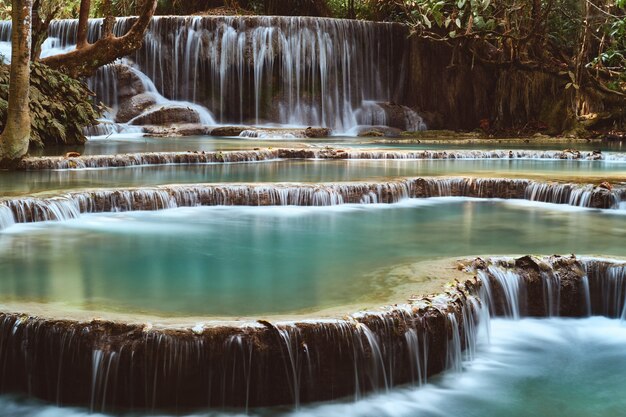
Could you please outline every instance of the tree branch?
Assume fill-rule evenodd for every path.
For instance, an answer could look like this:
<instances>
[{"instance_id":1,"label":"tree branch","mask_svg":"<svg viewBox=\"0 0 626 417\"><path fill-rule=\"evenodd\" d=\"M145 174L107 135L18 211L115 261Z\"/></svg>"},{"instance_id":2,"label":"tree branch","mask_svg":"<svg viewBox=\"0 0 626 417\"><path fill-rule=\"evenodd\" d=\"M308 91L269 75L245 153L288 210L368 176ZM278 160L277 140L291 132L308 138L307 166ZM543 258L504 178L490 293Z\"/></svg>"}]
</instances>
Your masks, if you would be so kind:
<instances>
[{"instance_id":1,"label":"tree branch","mask_svg":"<svg viewBox=\"0 0 626 417\"><path fill-rule=\"evenodd\" d=\"M51 67L76 78L88 76L92 75L99 67L113 62L117 59L125 56L140 48L143 42L145 32L154 14L157 4L157 0L145 0L141 9L141 13L130 29L125 35L118 37L112 35L103 37L92 44L87 44L72 51L65 54L57 55L45 58L42 62Z\"/></svg>"}]
</instances>

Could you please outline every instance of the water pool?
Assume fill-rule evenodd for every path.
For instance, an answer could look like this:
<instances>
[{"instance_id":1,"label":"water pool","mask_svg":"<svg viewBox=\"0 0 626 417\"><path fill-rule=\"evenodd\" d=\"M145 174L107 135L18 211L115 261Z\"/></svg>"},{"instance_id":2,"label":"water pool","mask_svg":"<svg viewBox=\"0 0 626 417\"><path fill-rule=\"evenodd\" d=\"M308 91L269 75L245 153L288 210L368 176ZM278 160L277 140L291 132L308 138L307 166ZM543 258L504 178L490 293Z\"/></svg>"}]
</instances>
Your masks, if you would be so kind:
<instances>
[{"instance_id":1,"label":"water pool","mask_svg":"<svg viewBox=\"0 0 626 417\"><path fill-rule=\"evenodd\" d=\"M313 311L345 305L369 307L388 302L396 286L412 282L413 274L389 270L399 266L432 259L486 254L543 253L626 255L623 239L626 223L621 211L600 211L518 201L437 198L405 201L390 205L348 205L336 207L203 207L144 212L85 215L70 221L14 225L0 232L0 292L5 301L35 301L52 302L79 308L151 313L161 315L239 316Z\"/></svg>"},{"instance_id":2,"label":"water pool","mask_svg":"<svg viewBox=\"0 0 626 417\"><path fill-rule=\"evenodd\" d=\"M446 141L444 136L440 143L409 143L405 142L393 143L375 138L345 137L335 136L326 138L304 139L266 139L227 137L199 136L181 137L139 137L134 134L103 138L92 138L83 146L75 146L55 147L31 151L31 155L62 155L69 151L77 151L86 155L148 152L206 151L250 149L254 147L290 147L296 144L304 144L316 146L349 147L367 147L393 149L414 149L418 150L429 149L539 149L545 150L575 148L581 150L595 150L624 152L626 146L620 143L600 142L556 142L530 139L527 143L520 140L512 141L505 140L497 141L490 140L483 142L479 139L475 139L470 143L463 143Z\"/></svg>"},{"instance_id":3,"label":"water pool","mask_svg":"<svg viewBox=\"0 0 626 417\"><path fill-rule=\"evenodd\" d=\"M626 161L601 161L506 159L452 160L289 160L243 163L145 166L103 169L57 170L14 172L0 171L0 196L25 194L46 191L102 187L112 187L117 188L182 183L279 182L327 182L369 180L395 177L428 176L455 176L506 177L551 180L560 179L567 181L601 182L607 179L613 181L626 180Z\"/></svg>"}]
</instances>

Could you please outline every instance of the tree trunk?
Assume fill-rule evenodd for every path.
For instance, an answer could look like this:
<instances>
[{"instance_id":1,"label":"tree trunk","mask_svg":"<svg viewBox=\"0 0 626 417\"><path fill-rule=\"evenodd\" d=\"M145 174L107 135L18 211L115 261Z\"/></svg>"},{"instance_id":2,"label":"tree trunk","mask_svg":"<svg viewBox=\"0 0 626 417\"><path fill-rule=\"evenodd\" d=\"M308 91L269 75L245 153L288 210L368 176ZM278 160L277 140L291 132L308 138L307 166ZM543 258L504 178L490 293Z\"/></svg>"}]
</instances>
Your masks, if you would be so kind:
<instances>
[{"instance_id":1,"label":"tree trunk","mask_svg":"<svg viewBox=\"0 0 626 417\"><path fill-rule=\"evenodd\" d=\"M79 24L79 33L77 49L65 54L51 56L43 59L42 63L76 78L93 75L97 69L131 53L140 48L143 42L145 32L154 14L157 4L157 0L144 0L140 15L127 33L120 37L106 36L91 44L87 42L88 14L83 14L83 5L90 3L90 0L81 0L81 14Z\"/></svg>"},{"instance_id":2,"label":"tree trunk","mask_svg":"<svg viewBox=\"0 0 626 417\"><path fill-rule=\"evenodd\" d=\"M90 0L81 0L79 15L79 19L77 31L77 49L82 49L88 45L88 28L90 8Z\"/></svg>"},{"instance_id":3,"label":"tree trunk","mask_svg":"<svg viewBox=\"0 0 626 417\"><path fill-rule=\"evenodd\" d=\"M5 128L0 137L0 165L10 167L17 163L28 151L31 128L31 121L29 107L30 65L31 41L31 28L32 0L12 0L12 48L10 76L8 110Z\"/></svg>"}]
</instances>

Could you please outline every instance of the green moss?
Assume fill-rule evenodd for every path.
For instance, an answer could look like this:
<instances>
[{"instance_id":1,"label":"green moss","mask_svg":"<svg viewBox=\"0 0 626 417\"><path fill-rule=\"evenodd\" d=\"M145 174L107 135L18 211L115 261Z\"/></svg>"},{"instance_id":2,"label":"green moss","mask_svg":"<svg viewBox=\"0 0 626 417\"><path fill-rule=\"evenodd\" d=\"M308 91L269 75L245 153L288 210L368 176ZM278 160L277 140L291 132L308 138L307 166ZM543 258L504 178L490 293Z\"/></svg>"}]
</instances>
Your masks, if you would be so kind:
<instances>
[{"instance_id":1,"label":"green moss","mask_svg":"<svg viewBox=\"0 0 626 417\"><path fill-rule=\"evenodd\" d=\"M30 105L31 117L31 146L42 147L46 145L69 144L83 144L86 140L83 132L85 127L97 124L97 119L100 115L100 110L93 105L93 93L81 82L49 68L43 64L33 63L31 69ZM9 66L0 64L0 129L4 128L7 113L9 82Z\"/></svg>"}]
</instances>

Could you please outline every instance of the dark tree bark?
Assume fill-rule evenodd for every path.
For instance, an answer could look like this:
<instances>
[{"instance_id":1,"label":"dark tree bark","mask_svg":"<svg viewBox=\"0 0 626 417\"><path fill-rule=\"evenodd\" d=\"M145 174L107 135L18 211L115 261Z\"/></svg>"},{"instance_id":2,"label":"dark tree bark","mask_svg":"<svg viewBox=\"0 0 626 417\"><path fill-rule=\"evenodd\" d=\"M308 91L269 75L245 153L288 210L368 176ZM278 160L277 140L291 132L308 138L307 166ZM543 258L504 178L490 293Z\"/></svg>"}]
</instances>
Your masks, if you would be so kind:
<instances>
[{"instance_id":1,"label":"dark tree bark","mask_svg":"<svg viewBox=\"0 0 626 417\"><path fill-rule=\"evenodd\" d=\"M354 0L348 0L348 16L346 16L350 19L355 19L356 17L355 3Z\"/></svg>"},{"instance_id":2,"label":"dark tree bark","mask_svg":"<svg viewBox=\"0 0 626 417\"><path fill-rule=\"evenodd\" d=\"M12 47L8 109L7 119L4 130L0 136L0 166L10 167L16 164L28 151L31 129L31 121L29 107L30 68L31 36L32 0L12 0Z\"/></svg>"},{"instance_id":3,"label":"dark tree bark","mask_svg":"<svg viewBox=\"0 0 626 417\"><path fill-rule=\"evenodd\" d=\"M78 78L92 75L99 67L113 62L117 59L130 54L142 45L145 32L154 14L157 4L157 0L144 0L139 16L130 29L125 35L118 37L112 35L112 24L105 19L105 36L90 45L87 38L88 20L88 7L91 0L82 0L78 31L78 41L76 50L63 54L45 58L41 61L49 66L73 77Z\"/></svg>"}]
</instances>

